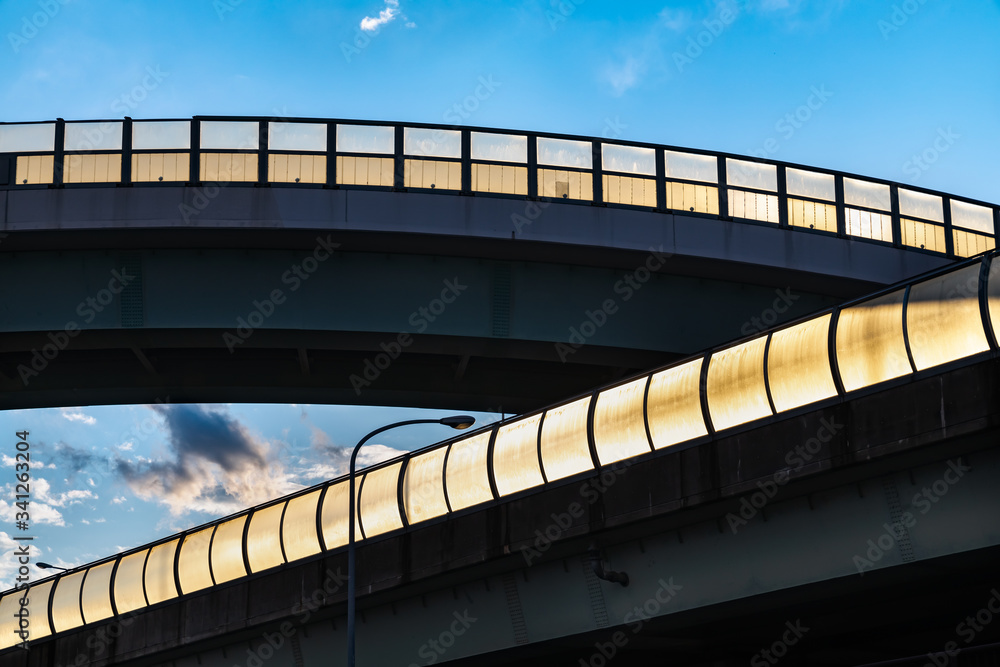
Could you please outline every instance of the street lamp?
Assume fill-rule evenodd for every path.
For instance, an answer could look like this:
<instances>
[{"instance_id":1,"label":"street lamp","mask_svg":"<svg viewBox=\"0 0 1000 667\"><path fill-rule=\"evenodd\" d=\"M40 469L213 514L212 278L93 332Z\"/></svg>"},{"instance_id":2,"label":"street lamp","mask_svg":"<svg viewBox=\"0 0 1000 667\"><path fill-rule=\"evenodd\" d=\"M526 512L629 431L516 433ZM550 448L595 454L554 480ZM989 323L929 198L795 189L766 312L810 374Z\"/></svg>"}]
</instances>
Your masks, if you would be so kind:
<instances>
[{"instance_id":1,"label":"street lamp","mask_svg":"<svg viewBox=\"0 0 1000 667\"><path fill-rule=\"evenodd\" d=\"M348 567L349 571L348 575L347 646L348 653L347 660L348 667L355 667L355 483L356 459L360 449L369 439L387 430L407 425L426 423L433 423L446 425L458 430L462 430L471 427L475 422L475 418L465 415L459 415L436 419L418 419L398 422L381 427L373 431L360 440L353 450L350 460L349 475Z\"/></svg>"},{"instance_id":2,"label":"street lamp","mask_svg":"<svg viewBox=\"0 0 1000 667\"><path fill-rule=\"evenodd\" d=\"M37 562L36 567L43 569L56 569L64 571L69 571L69 568L66 568L59 566L43 562Z\"/></svg>"}]
</instances>

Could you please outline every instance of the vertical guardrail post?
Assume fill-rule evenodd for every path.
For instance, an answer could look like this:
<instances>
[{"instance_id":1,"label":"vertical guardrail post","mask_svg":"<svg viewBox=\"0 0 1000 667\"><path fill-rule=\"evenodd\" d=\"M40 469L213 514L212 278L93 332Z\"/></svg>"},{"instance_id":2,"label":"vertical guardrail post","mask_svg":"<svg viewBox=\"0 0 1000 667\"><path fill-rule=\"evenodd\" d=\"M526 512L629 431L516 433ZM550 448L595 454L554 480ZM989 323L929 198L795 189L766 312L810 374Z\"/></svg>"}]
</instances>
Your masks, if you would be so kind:
<instances>
[{"instance_id":1,"label":"vertical guardrail post","mask_svg":"<svg viewBox=\"0 0 1000 667\"><path fill-rule=\"evenodd\" d=\"M955 256L951 209L951 198L943 195L942 199L944 226L945 224L945 248L946 253L950 258Z\"/></svg>"},{"instance_id":2,"label":"vertical guardrail post","mask_svg":"<svg viewBox=\"0 0 1000 667\"><path fill-rule=\"evenodd\" d=\"M268 151L269 121L265 119L258 122L258 185L263 185L268 183L269 176L268 171Z\"/></svg>"},{"instance_id":3,"label":"vertical guardrail post","mask_svg":"<svg viewBox=\"0 0 1000 667\"><path fill-rule=\"evenodd\" d=\"M190 180L192 184L197 184L201 182L200 165L200 122L197 117L193 117L191 121L190 128Z\"/></svg>"},{"instance_id":4,"label":"vertical guardrail post","mask_svg":"<svg viewBox=\"0 0 1000 667\"><path fill-rule=\"evenodd\" d=\"M654 150L655 160L655 170L656 210L662 213L666 211L665 162L664 148L657 148Z\"/></svg>"},{"instance_id":5,"label":"vertical guardrail post","mask_svg":"<svg viewBox=\"0 0 1000 667\"><path fill-rule=\"evenodd\" d=\"M132 157L132 118L127 116L123 120L122 128L121 165L121 177L119 185L131 185L132 179Z\"/></svg>"},{"instance_id":6,"label":"vertical guardrail post","mask_svg":"<svg viewBox=\"0 0 1000 667\"><path fill-rule=\"evenodd\" d=\"M332 122L327 122L327 134L326 153L327 157L326 168L326 183L324 187L329 188L337 187L336 172L336 124Z\"/></svg>"},{"instance_id":7,"label":"vertical guardrail post","mask_svg":"<svg viewBox=\"0 0 1000 667\"><path fill-rule=\"evenodd\" d=\"M592 160L593 204L604 204L603 187L603 180L602 176L603 172L601 146L601 142L595 139L592 143Z\"/></svg>"},{"instance_id":8,"label":"vertical guardrail post","mask_svg":"<svg viewBox=\"0 0 1000 667\"><path fill-rule=\"evenodd\" d=\"M784 165L776 165L777 175L777 193L779 205L779 228L789 228L789 210L787 193L786 174L786 169Z\"/></svg>"},{"instance_id":9,"label":"vertical guardrail post","mask_svg":"<svg viewBox=\"0 0 1000 667\"><path fill-rule=\"evenodd\" d=\"M527 137L527 165L528 173L527 177L528 189L528 199L536 199L538 196L538 182L537 178L538 174L537 151L537 135L529 134Z\"/></svg>"},{"instance_id":10,"label":"vertical guardrail post","mask_svg":"<svg viewBox=\"0 0 1000 667\"><path fill-rule=\"evenodd\" d=\"M892 243L894 247L901 247L902 243L901 223L898 193L898 187L894 184L890 184L891 219L892 233Z\"/></svg>"},{"instance_id":11,"label":"vertical guardrail post","mask_svg":"<svg viewBox=\"0 0 1000 667\"><path fill-rule=\"evenodd\" d=\"M471 131L467 129L462 129L460 134L461 138L461 149L460 154L461 158L461 194L468 195L472 193L471 146Z\"/></svg>"},{"instance_id":12,"label":"vertical guardrail post","mask_svg":"<svg viewBox=\"0 0 1000 667\"><path fill-rule=\"evenodd\" d=\"M844 238L847 234L846 225L846 211L843 176L838 173L835 177L835 191L837 223L837 235Z\"/></svg>"},{"instance_id":13,"label":"vertical guardrail post","mask_svg":"<svg viewBox=\"0 0 1000 667\"><path fill-rule=\"evenodd\" d=\"M405 177L404 136L405 131L403 125L393 125L394 129L394 189L401 190L405 188Z\"/></svg>"},{"instance_id":14,"label":"vertical guardrail post","mask_svg":"<svg viewBox=\"0 0 1000 667\"><path fill-rule=\"evenodd\" d=\"M61 118L56 119L54 138L53 181L53 187L60 187L64 184L63 176L65 152L65 120Z\"/></svg>"},{"instance_id":15,"label":"vertical guardrail post","mask_svg":"<svg viewBox=\"0 0 1000 667\"><path fill-rule=\"evenodd\" d=\"M722 219L730 219L728 203L727 170L727 157L719 155L717 157L717 167L718 179L717 186L719 201L719 217Z\"/></svg>"}]
</instances>

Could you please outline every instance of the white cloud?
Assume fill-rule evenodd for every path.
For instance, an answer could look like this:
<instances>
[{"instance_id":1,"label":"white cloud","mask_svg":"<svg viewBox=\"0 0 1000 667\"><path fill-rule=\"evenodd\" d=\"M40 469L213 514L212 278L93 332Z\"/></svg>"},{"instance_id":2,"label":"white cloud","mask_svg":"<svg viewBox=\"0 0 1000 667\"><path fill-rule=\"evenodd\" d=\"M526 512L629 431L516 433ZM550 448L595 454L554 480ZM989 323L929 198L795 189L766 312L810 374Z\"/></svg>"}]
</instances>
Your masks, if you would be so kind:
<instances>
[{"instance_id":1,"label":"white cloud","mask_svg":"<svg viewBox=\"0 0 1000 667\"><path fill-rule=\"evenodd\" d=\"M111 501L112 504L121 504L127 501L127 498L124 496L118 496L120 497L113 498Z\"/></svg>"},{"instance_id":2,"label":"white cloud","mask_svg":"<svg viewBox=\"0 0 1000 667\"><path fill-rule=\"evenodd\" d=\"M620 96L637 84L641 75L645 69L645 60L642 58L637 58L630 55L626 57L623 63L619 64L611 64L607 66L604 71L604 75L606 79L612 86L615 96Z\"/></svg>"},{"instance_id":3,"label":"white cloud","mask_svg":"<svg viewBox=\"0 0 1000 667\"><path fill-rule=\"evenodd\" d=\"M361 20L360 25L361 30L368 32L376 32L383 26L391 22L401 15L398 0L385 0L385 8L379 12L378 17L372 17L366 16ZM407 21L406 26L411 28L417 25L411 21Z\"/></svg>"},{"instance_id":4,"label":"white cloud","mask_svg":"<svg viewBox=\"0 0 1000 667\"><path fill-rule=\"evenodd\" d=\"M70 408L62 408L61 413L64 418L70 421L76 421L81 422L87 425L94 425L98 422L93 416L87 415L78 410L75 411Z\"/></svg>"},{"instance_id":5,"label":"white cloud","mask_svg":"<svg viewBox=\"0 0 1000 667\"><path fill-rule=\"evenodd\" d=\"M665 27L675 32L681 32L687 28L691 22L691 15L689 11L678 9L672 9L667 7L660 12L659 17Z\"/></svg>"}]
</instances>

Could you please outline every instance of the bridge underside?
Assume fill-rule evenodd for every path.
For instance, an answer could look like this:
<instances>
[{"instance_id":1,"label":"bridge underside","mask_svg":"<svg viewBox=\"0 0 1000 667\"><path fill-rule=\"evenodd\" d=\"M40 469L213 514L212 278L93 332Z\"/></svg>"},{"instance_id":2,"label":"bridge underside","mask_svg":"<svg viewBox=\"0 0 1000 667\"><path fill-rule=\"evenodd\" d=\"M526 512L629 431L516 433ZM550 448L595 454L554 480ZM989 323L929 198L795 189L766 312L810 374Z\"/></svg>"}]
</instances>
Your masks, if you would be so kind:
<instances>
[{"instance_id":1,"label":"bridge underside","mask_svg":"<svg viewBox=\"0 0 1000 667\"><path fill-rule=\"evenodd\" d=\"M617 664L675 663L686 665L772 664L767 655L794 664L856 665L988 644L996 639L997 625L988 622L1000 607L994 563L1000 554L999 487L1000 367L992 358L910 378L722 437L666 450L462 513L364 542L359 553L359 665L403 665L453 661L457 664L606 664L612 651ZM337 663L344 650L344 577L347 557L342 549L320 558L293 564L155 606L133 616L38 642L27 656L6 652L0 665L99 664L107 658L126 665L268 664L295 667ZM597 579L586 558L596 548L608 569L629 574L628 587Z\"/></svg>"}]
</instances>

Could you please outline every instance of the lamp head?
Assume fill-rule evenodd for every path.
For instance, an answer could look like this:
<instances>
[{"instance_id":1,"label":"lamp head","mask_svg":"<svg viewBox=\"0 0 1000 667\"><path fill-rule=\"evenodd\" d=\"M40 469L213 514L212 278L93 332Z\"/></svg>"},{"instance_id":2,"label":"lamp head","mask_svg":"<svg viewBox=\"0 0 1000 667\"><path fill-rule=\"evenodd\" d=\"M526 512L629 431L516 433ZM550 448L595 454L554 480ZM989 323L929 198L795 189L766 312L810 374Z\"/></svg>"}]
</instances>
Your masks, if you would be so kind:
<instances>
[{"instance_id":1,"label":"lamp head","mask_svg":"<svg viewBox=\"0 0 1000 667\"><path fill-rule=\"evenodd\" d=\"M475 422L475 418L467 415L456 415L443 418L439 420L439 423L449 426L457 430L463 430L472 426Z\"/></svg>"}]
</instances>

